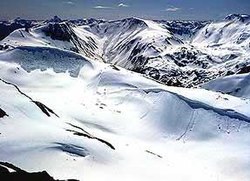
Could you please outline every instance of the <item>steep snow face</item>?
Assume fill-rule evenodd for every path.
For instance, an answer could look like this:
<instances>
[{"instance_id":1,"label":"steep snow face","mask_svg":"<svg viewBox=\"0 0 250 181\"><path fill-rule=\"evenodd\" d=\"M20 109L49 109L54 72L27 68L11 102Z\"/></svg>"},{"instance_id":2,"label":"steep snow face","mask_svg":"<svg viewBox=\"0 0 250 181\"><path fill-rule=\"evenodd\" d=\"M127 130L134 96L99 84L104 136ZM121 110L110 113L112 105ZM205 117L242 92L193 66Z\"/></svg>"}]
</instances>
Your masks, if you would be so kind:
<instances>
[{"instance_id":1,"label":"steep snow face","mask_svg":"<svg viewBox=\"0 0 250 181\"><path fill-rule=\"evenodd\" d=\"M139 19L137 18L129 18L123 20L107 22L102 23L97 25L91 26L89 31L94 32L98 36L102 38L103 44L103 58L105 62L107 62L118 65L131 70L136 70L142 67L147 64L150 57L155 57L159 55L168 44L171 45L183 43L179 39L174 37L167 29L153 21Z\"/></svg>"},{"instance_id":2,"label":"steep snow face","mask_svg":"<svg viewBox=\"0 0 250 181\"><path fill-rule=\"evenodd\" d=\"M63 51L60 49L44 47L21 46L9 51L0 54L0 58L2 61L18 63L22 68L28 72L30 72L34 70L39 69L43 71L49 69L54 69L52 70L58 73L65 72L63 73L69 72L72 77L76 77L80 74L79 73L83 66L87 66L92 67L92 65L87 59L80 55L72 52L67 51Z\"/></svg>"},{"instance_id":3,"label":"steep snow face","mask_svg":"<svg viewBox=\"0 0 250 181\"><path fill-rule=\"evenodd\" d=\"M250 25L247 19L243 20L241 20L236 17L234 18L228 18L224 21L216 23L212 23L204 27L196 36L193 40L194 45L195 44L197 43L212 47L219 46L225 47L229 47L233 48L238 46L239 47L245 47L243 48L249 49L250 36Z\"/></svg>"},{"instance_id":4,"label":"steep snow face","mask_svg":"<svg viewBox=\"0 0 250 181\"><path fill-rule=\"evenodd\" d=\"M13 47L24 46L33 46L46 47L59 48L64 50L68 50L74 52L79 53L87 57L94 59L101 59L98 55L98 41L94 35L86 31L80 27L76 27L76 26L67 22L62 22L58 23L50 22L51 23L46 23L34 28L28 29L19 29L12 32L10 36L9 36L3 40L2 39L2 43L9 46L9 48Z\"/></svg>"},{"instance_id":5,"label":"steep snow face","mask_svg":"<svg viewBox=\"0 0 250 181\"><path fill-rule=\"evenodd\" d=\"M214 80L202 86L203 88L215 91L223 92L224 93L233 95L238 97L249 98L250 98L250 75L248 74L243 74L239 75L235 75L229 76L222 78Z\"/></svg>"},{"instance_id":6,"label":"steep snow face","mask_svg":"<svg viewBox=\"0 0 250 181\"><path fill-rule=\"evenodd\" d=\"M36 29L39 35L40 31L41 32L52 39L52 40L59 41L67 42L68 45L69 43L69 50L85 55L87 57L93 58L97 58L97 56L96 52L98 44L97 43L96 37L94 37L87 32L82 29L75 26L74 25L67 22L62 22L64 23L50 23L40 28ZM59 47L58 46L57 42L52 41L55 47ZM59 42L59 46L60 48L60 44ZM67 47L63 47L66 48L67 50Z\"/></svg>"}]
</instances>

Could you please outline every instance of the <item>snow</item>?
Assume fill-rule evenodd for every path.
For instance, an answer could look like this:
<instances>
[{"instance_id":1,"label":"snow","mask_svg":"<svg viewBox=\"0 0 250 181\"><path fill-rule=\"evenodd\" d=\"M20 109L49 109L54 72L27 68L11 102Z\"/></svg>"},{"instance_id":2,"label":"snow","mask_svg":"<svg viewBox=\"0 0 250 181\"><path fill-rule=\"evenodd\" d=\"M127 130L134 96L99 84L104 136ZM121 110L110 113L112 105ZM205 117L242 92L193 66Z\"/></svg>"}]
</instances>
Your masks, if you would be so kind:
<instances>
[{"instance_id":1,"label":"snow","mask_svg":"<svg viewBox=\"0 0 250 181\"><path fill-rule=\"evenodd\" d=\"M119 180L123 181L132 180L169 180L180 181L187 180L194 181L198 180L217 181L247 181L250 176L250 143L249 139L250 129L250 99L246 98L249 91L246 81L250 77L246 74L216 80L203 86L208 90L201 88L187 88L169 87L147 78L143 75L90 58L81 53L76 53L61 47L68 46L68 42L61 42L51 45L46 45L40 42L40 34L33 30L21 39L18 30L2 41L17 42L15 46L8 50L0 52L0 108L9 115L0 119L0 160L12 163L27 171L38 171L45 170L56 179L74 179L95 181L102 180ZM130 40L146 33L148 37L154 37L157 31L166 31L163 35L169 35L167 31L154 22L146 20L138 20L145 29L141 29L136 26L122 34L113 37L107 34L103 37L95 35L95 40L108 52L109 46L116 46L117 41L106 46L107 37L116 40L126 37ZM85 41L83 35L90 36L84 27L73 27L74 32ZM230 95L214 91L226 91L237 86L242 86L242 92ZM43 108L49 112L49 116L45 114ZM43 42L55 40L45 39ZM107 26L105 21L101 26ZM122 22L127 25L129 21Z\"/></svg>"},{"instance_id":2,"label":"snow","mask_svg":"<svg viewBox=\"0 0 250 181\"><path fill-rule=\"evenodd\" d=\"M94 68L86 67L81 70L78 77L72 77L65 73L56 73L50 68L44 71L36 70L29 73L24 70L17 63L7 63L5 61L1 63L1 77L16 85L34 100L42 102L60 116L54 116L48 117L23 95L19 94L13 86L0 83L1 89L1 108L11 115L1 120L1 150L0 159L10 162L30 171L46 170L57 179L74 178L82 180L108 180L112 179L127 180L151 180L155 178L162 180L168 179L177 180L219 180L246 180L249 176L248 168L249 148L249 124L243 120L239 120L217 114L212 108L218 93L209 92L211 108L207 109L200 108L195 109L177 95L185 95L192 99L197 92L202 92L203 96L200 101L206 97L208 91L192 89L192 94L188 93L187 89L166 87L137 74L122 69L118 72L108 65L91 61ZM67 130L82 131L69 125L71 124L79 126L96 137L101 138L109 142L114 146L115 150L111 149L106 145L95 140L75 135ZM233 109L235 99L242 106L249 110L249 105L239 98L229 97L228 101L220 99L220 109ZM158 89L164 89L160 92L151 92L147 93L143 90ZM241 172L233 173L229 171L233 169L241 170ZM174 89L176 93L171 93L169 89ZM235 166L228 168L228 164ZM188 129L186 135L182 135ZM145 170L149 170L145 175Z\"/></svg>"},{"instance_id":3,"label":"snow","mask_svg":"<svg viewBox=\"0 0 250 181\"><path fill-rule=\"evenodd\" d=\"M63 50L73 51L80 54L85 57L99 61L114 64L130 70L135 70L168 85L172 85L172 82L179 82L179 86L186 87L192 87L197 86L216 78L222 77L231 73L235 73L239 72L241 68L249 64L249 23L247 22L233 19L216 22L169 21L158 21L146 20L138 18L128 18L123 20L111 21L85 20L81 23L71 21L67 21L55 23L44 22L33 27L27 31L23 29L16 30L2 41L2 44L6 44L13 48L21 46L29 46L55 48ZM59 34L63 32L64 36L72 38L62 41L45 35L44 29L52 31L51 33ZM55 26L54 29L49 26Z\"/></svg>"},{"instance_id":4,"label":"snow","mask_svg":"<svg viewBox=\"0 0 250 181\"><path fill-rule=\"evenodd\" d=\"M227 93L238 97L249 98L250 98L250 75L248 74L243 74L239 75L235 75L222 78L214 80L202 86L206 89L207 89L219 92Z\"/></svg>"}]
</instances>

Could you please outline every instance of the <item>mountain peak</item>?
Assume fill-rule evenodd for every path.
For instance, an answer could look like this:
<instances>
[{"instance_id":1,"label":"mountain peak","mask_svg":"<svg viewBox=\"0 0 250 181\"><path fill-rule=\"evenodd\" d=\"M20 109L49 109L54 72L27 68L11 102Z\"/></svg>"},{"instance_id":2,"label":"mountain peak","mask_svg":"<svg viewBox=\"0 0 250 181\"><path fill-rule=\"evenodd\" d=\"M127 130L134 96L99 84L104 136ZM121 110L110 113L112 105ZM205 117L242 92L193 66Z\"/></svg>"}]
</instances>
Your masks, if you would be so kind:
<instances>
[{"instance_id":1,"label":"mountain peak","mask_svg":"<svg viewBox=\"0 0 250 181\"><path fill-rule=\"evenodd\" d=\"M122 20L121 21L127 24L131 27L133 26L138 27L138 26L143 27L148 27L148 26L143 19L142 19L135 17L129 17L131 18L127 18Z\"/></svg>"},{"instance_id":2,"label":"mountain peak","mask_svg":"<svg viewBox=\"0 0 250 181\"><path fill-rule=\"evenodd\" d=\"M226 15L225 20L231 21L232 20L237 20L242 22L249 21L250 19L250 15L246 14L231 14L227 16Z\"/></svg>"},{"instance_id":3,"label":"mountain peak","mask_svg":"<svg viewBox=\"0 0 250 181\"><path fill-rule=\"evenodd\" d=\"M51 22L58 23L62 22L62 19L57 16L54 16L53 18L48 21Z\"/></svg>"}]
</instances>

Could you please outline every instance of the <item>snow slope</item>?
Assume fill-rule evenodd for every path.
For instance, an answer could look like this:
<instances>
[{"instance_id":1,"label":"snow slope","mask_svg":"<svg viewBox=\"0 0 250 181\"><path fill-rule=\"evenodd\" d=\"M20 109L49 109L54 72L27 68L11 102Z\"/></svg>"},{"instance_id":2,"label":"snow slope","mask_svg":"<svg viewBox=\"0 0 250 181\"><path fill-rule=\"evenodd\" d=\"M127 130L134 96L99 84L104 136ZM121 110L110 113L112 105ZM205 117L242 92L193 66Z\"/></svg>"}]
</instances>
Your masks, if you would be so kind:
<instances>
[{"instance_id":1,"label":"snow slope","mask_svg":"<svg viewBox=\"0 0 250 181\"><path fill-rule=\"evenodd\" d=\"M141 75L111 65L98 62L88 59L82 59L81 63L76 61L81 68L78 74L71 75L70 70L79 68L66 63L66 59L72 63L71 55L76 59L80 56L60 49L47 48L51 50L44 50L44 48L36 47L30 53L30 47L19 47L0 54L0 88L0 108L8 114L0 118L0 160L12 163L30 172L45 170L52 176L57 179L75 178L81 180L178 180L249 180L249 132L250 116L249 109L250 101L200 89L192 89L167 87L145 78ZM54 52L53 63L48 65L38 51ZM37 64L31 62L32 68L27 72L25 62L35 60ZM47 66L41 68L41 62L45 62ZM56 56L58 50L63 57ZM49 52L46 56L50 58Z\"/></svg>"},{"instance_id":2,"label":"snow slope","mask_svg":"<svg viewBox=\"0 0 250 181\"><path fill-rule=\"evenodd\" d=\"M239 97L248 98L250 98L250 75L248 74L243 74L239 75L235 75L217 79L208 83L202 86L206 89L217 91L225 93Z\"/></svg>"},{"instance_id":3,"label":"snow slope","mask_svg":"<svg viewBox=\"0 0 250 181\"><path fill-rule=\"evenodd\" d=\"M226 17L224 21L219 22L215 22L207 25L200 31L198 33L194 39L193 38L193 43L201 43L205 45L214 46L220 46L224 47L229 46L234 49L233 45L237 46L241 45L240 46L248 48L249 46L249 42L250 38L249 33L249 24L250 20L249 16L244 19L241 19L246 15L230 15Z\"/></svg>"}]
</instances>

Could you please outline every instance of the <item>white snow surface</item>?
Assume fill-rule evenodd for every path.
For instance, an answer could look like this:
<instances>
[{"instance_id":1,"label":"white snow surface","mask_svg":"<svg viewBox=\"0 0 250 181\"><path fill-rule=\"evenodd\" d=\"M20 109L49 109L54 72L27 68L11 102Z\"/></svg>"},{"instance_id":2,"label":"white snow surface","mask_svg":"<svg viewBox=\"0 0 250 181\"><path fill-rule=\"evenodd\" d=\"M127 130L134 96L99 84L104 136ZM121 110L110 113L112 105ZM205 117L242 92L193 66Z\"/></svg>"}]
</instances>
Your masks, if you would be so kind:
<instances>
[{"instance_id":1,"label":"white snow surface","mask_svg":"<svg viewBox=\"0 0 250 181\"><path fill-rule=\"evenodd\" d=\"M119 71L107 64L86 60L77 77L73 77L66 71L55 73L51 67L41 71L40 68L28 72L23 69L17 59L11 60L0 61L0 77L4 81L0 81L0 106L8 115L0 119L0 160L7 161L29 171L47 170L55 179L64 179L73 178L81 180L181 180L248 180L250 175L249 170L250 146L249 141L250 101L231 96L199 89L191 89L168 87L161 85L138 74L119 68ZM13 84L35 101L39 101L55 112L58 117L51 113L49 118L28 98L22 94L12 85L6 84L6 82ZM114 149L99 140L80 135L87 134L94 138L99 138L113 145ZM12 56L1 54L1 58L8 56Z\"/></svg>"},{"instance_id":2,"label":"white snow surface","mask_svg":"<svg viewBox=\"0 0 250 181\"><path fill-rule=\"evenodd\" d=\"M131 25L129 29L123 29L118 25L122 22L116 22L104 32L105 28L96 28L97 35L92 39L104 52L104 56L87 56L81 52L77 53L70 51L73 42L64 42L41 37L38 29L33 29L22 37L23 30L17 30L3 40L14 47L0 52L0 109L6 112L7 116L0 117L0 161L9 162L27 171L38 171L45 170L56 179L77 179L83 181L108 181L112 180L127 181L150 181L155 180L164 181L168 180L175 181L248 181L250 177L250 100L248 96L249 85L242 82L249 76L245 75L222 79L208 85L208 90L201 88L185 88L169 87L147 78L141 74L135 73L110 64L105 60L105 56L111 56L113 47L117 47L117 41L128 37L128 42L134 39L140 43L155 40L154 45L164 46L163 41L167 36L174 46L170 51L178 47L178 41L166 29L152 21L134 19L136 26L125 20L122 23ZM236 96L213 91L226 91L230 87L236 87L244 84L244 92ZM85 42L90 35L84 27L72 27L73 31ZM119 57L125 56L126 52L122 52L119 56L115 54L113 60L120 61ZM207 47L201 38L197 38L194 42L200 41L204 44L200 48ZM113 44L105 44L107 38L113 41ZM113 29L120 33L112 36ZM131 64L121 59L121 64ZM226 79L233 79L228 85ZM245 48L237 46L239 51ZM105 61L97 61L102 57ZM160 31L164 34L155 34ZM105 23L99 25L106 27Z\"/></svg>"},{"instance_id":3,"label":"white snow surface","mask_svg":"<svg viewBox=\"0 0 250 181\"><path fill-rule=\"evenodd\" d=\"M206 89L225 93L239 97L246 98L250 98L250 75L249 73L247 74L236 75L228 76L223 78L217 79L203 85L204 88Z\"/></svg>"}]
</instances>

